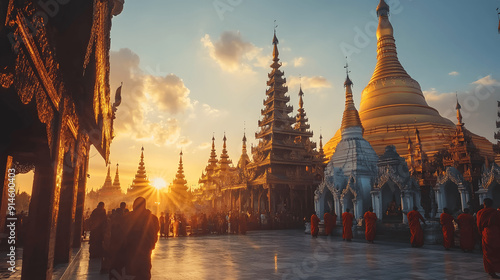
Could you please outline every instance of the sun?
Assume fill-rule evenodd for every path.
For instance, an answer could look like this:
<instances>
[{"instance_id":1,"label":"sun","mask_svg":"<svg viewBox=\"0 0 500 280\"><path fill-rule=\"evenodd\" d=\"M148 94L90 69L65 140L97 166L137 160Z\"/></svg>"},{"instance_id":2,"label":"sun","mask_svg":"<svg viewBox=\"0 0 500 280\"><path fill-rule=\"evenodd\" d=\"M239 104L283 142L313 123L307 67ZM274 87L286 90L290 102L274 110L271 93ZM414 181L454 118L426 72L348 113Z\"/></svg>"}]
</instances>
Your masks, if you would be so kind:
<instances>
[{"instance_id":1,"label":"sun","mask_svg":"<svg viewBox=\"0 0 500 280\"><path fill-rule=\"evenodd\" d=\"M165 188L167 185L166 181L162 178L157 177L152 179L152 186L158 190Z\"/></svg>"}]
</instances>

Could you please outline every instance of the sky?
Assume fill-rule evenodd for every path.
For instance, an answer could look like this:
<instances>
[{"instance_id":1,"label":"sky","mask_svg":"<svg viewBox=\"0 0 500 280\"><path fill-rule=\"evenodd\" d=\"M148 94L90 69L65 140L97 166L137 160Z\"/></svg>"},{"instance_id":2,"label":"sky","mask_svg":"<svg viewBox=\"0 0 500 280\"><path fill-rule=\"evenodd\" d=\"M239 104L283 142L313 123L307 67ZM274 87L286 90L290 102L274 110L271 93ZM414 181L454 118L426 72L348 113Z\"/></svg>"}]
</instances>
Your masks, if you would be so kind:
<instances>
[{"instance_id":1,"label":"sky","mask_svg":"<svg viewBox=\"0 0 500 280\"><path fill-rule=\"evenodd\" d=\"M115 89L123 82L122 103L117 112L114 129L116 136L112 142L110 158L113 176L116 163L119 163L121 187L124 191L131 184L139 163L140 149L144 146L146 170L150 180L161 178L170 184L177 172L179 153L182 148L185 175L189 186L195 188L209 158L211 139L214 135L218 156L222 149L222 137L226 135L229 156L236 165L241 152L242 138L245 130L250 146L257 143L254 135L263 105L271 60L273 31L276 26L282 69L288 82L291 106L297 114L299 83L305 93L304 105L316 143L322 133L324 145L340 127L344 103L345 62L349 64L355 102L358 109L362 91L370 79L376 63L376 8L378 1L323 0L309 1L285 0L186 0L182 1L150 0L146 1L126 0L122 13L112 19L110 63L110 82L113 98ZM474 1L454 0L433 1L387 0L391 8L390 20L393 25L399 59L410 76L419 82L429 105L437 109L443 116L455 121L455 93L462 104L462 113L468 129L493 141L497 109L496 100L500 100L500 35L497 31L498 21L496 9L500 4L497 0ZM106 168L103 158L92 147L87 190L98 189L104 183ZM22 184L21 190L28 188L28 184Z\"/></svg>"}]
</instances>

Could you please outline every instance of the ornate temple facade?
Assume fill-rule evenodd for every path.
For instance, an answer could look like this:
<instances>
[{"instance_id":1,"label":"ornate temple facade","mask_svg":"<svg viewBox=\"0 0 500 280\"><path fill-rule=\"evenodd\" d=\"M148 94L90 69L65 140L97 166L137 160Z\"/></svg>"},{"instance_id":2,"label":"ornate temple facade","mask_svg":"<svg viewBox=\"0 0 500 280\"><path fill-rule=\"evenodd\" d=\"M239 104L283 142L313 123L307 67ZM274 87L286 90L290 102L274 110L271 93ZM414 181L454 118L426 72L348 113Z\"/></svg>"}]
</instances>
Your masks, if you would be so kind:
<instances>
[{"instance_id":1,"label":"ornate temple facade","mask_svg":"<svg viewBox=\"0 0 500 280\"><path fill-rule=\"evenodd\" d=\"M332 156L326 167L325 172L324 179L316 191L315 198L315 210L322 218L324 213L329 212L333 210L337 213L343 213L349 208L356 218L361 218L372 204L371 197L372 186L377 175L377 166L378 156L368 142L363 137L363 129L358 112L354 104L352 90L352 84L347 71L347 76L344 84L346 97L345 104L345 108L342 119L341 130L341 140L337 146L338 148ZM342 215L338 215L339 222Z\"/></svg>"},{"instance_id":2,"label":"ornate temple facade","mask_svg":"<svg viewBox=\"0 0 500 280\"><path fill-rule=\"evenodd\" d=\"M11 1L0 1L0 108L2 132L0 170L7 181L9 169L17 174L35 170L28 218L22 260L22 279L52 279L53 264L70 262L72 247L80 247L90 144L94 146L107 163L113 132L114 109L120 104L118 96L113 107L110 101L109 72L109 58L111 19L121 12L123 1L71 1L64 4L54 1L58 12L50 17L37 1ZM2 187L2 198L0 202L0 231L4 231L7 196L5 181Z\"/></svg>"},{"instance_id":3,"label":"ornate temple facade","mask_svg":"<svg viewBox=\"0 0 500 280\"><path fill-rule=\"evenodd\" d=\"M352 102L351 81L347 77L346 84L346 107L340 128L332 139L325 145L325 153L329 161L325 171L324 180L316 190L315 203L316 210L320 215L333 209L339 215L346 210L346 205L352 206L356 218L361 217L368 206L373 206L375 212L382 221L407 223L405 214L415 206L428 217L438 217L445 207L456 213L470 207L477 209L480 200L490 196L498 203L500 188L498 176L498 165L489 163L494 161L493 145L485 138L474 134L465 127L461 113L461 105L456 102L457 121L456 125L449 120L440 116L436 110L428 106L418 83L408 75L398 60L392 26L389 20L389 6L381 0L377 8L379 23L377 30L377 63L371 80L363 91L359 115ZM371 202L363 194L363 181L365 193L371 194ZM352 172L361 167L364 172ZM495 138L500 140L500 133L496 133ZM363 200L363 206L358 205ZM500 120L496 126L500 127Z\"/></svg>"},{"instance_id":4,"label":"ornate temple facade","mask_svg":"<svg viewBox=\"0 0 500 280\"><path fill-rule=\"evenodd\" d=\"M389 7L384 1L380 1L377 10L379 22L376 34L377 38L377 62L372 77L362 93L359 115L364 128L364 136L370 143L378 155L383 155L386 145L394 145L399 153L407 160L411 157L411 153L407 150L408 139L415 137L415 132L419 131L421 149L431 158L442 149L446 149L447 145L455 133L456 127L453 122L441 116L438 111L427 104L418 82L411 78L399 62L397 54L393 28L389 20ZM491 143L486 138L470 133L471 138L482 157L494 158L494 155ZM335 135L325 146L325 152L327 159L332 156L341 137L340 129Z\"/></svg>"},{"instance_id":5,"label":"ornate temple facade","mask_svg":"<svg viewBox=\"0 0 500 280\"><path fill-rule=\"evenodd\" d=\"M438 179L444 176L450 167L454 167L463 178L463 186L452 182L453 196L458 201L462 201L457 209L463 209L469 200L474 204L478 205L478 196L474 194L480 187L481 170L484 163L494 161L495 155L492 143L485 138L471 132L465 128L460 111L460 105L457 100L457 125L443 117L426 102L418 82L411 78L398 61L393 28L389 20L389 6L381 0L377 8L377 13L379 20L377 31L377 62L373 75L362 93L359 116L364 130L363 136L370 144L378 155L382 157L386 146L393 145L406 161L411 175L418 183L421 189L421 204L427 213L435 212L442 208L437 204L444 199L445 193L435 191L440 189ZM332 157L337 149L344 149L339 146L342 136L342 127L325 146L325 154L327 158ZM466 196L461 187L468 192Z\"/></svg>"},{"instance_id":6,"label":"ornate temple facade","mask_svg":"<svg viewBox=\"0 0 500 280\"><path fill-rule=\"evenodd\" d=\"M263 102L264 107L261 111L262 119L258 121L260 131L255 134L258 144L251 149L252 159L247 155L246 136L243 137L242 154L236 167L231 166L225 155L225 141L222 155L219 161L216 160L214 143L212 140L212 150L209 162L200 180L204 197L212 202L215 209L247 211L257 213L267 213L273 215L278 212L285 212L302 217L309 215L313 208L312 200L314 190L321 180L323 175L323 153L321 148L317 152L315 143L310 140L314 133L310 130L304 106L303 91L299 89L299 108L295 118L290 115L294 108L288 104L291 98L287 95L288 90L279 59L278 40L275 33L273 39L273 60L267 83L266 98Z\"/></svg>"}]
</instances>

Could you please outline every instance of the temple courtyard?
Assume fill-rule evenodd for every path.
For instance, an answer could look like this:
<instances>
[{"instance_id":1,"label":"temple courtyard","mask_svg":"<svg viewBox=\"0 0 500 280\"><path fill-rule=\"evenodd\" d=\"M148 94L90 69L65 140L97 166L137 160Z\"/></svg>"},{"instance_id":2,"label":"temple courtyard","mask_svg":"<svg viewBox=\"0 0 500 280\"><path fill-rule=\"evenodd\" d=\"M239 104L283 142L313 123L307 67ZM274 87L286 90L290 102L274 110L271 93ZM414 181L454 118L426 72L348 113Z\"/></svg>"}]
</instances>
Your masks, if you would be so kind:
<instances>
[{"instance_id":1,"label":"temple courtyard","mask_svg":"<svg viewBox=\"0 0 500 280\"><path fill-rule=\"evenodd\" d=\"M280 231L254 231L244 235L230 235L169 238L159 240L152 258L152 279L489 279L483 269L482 256L478 249L472 253L464 253L459 249L446 250L440 245L426 245L422 248L411 248L409 243L396 242L389 240L375 240L375 244L369 244L361 239L355 239L351 242L344 242L340 236L312 238L298 230L282 230ZM108 275L99 275L100 262L88 259L88 243L84 243L74 262L67 271L56 269L53 279L58 279L64 274L63 279L108 279ZM117 272L116 279L128 279L130 278Z\"/></svg>"}]
</instances>

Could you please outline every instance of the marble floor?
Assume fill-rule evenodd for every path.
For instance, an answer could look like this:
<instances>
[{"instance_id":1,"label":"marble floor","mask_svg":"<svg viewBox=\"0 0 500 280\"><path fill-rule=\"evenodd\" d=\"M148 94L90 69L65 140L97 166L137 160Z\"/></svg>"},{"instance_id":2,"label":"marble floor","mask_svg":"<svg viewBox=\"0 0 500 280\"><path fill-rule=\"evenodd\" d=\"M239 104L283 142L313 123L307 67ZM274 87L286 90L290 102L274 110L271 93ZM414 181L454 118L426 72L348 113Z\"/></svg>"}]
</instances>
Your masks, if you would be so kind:
<instances>
[{"instance_id":1,"label":"marble floor","mask_svg":"<svg viewBox=\"0 0 500 280\"><path fill-rule=\"evenodd\" d=\"M482 256L479 252L465 253L458 249L446 251L439 245L426 245L422 248L411 248L409 244L384 241L379 241L374 244L368 244L363 239L345 243L340 237L321 237L314 239L300 231L292 230L283 231L266 231L250 232L246 235L235 235L187 237L160 239L152 256L152 279L489 279L483 269ZM108 275L99 275L100 263L88 260L88 248L86 244L82 251L69 279L108 279ZM117 274L117 279L130 279Z\"/></svg>"}]
</instances>

